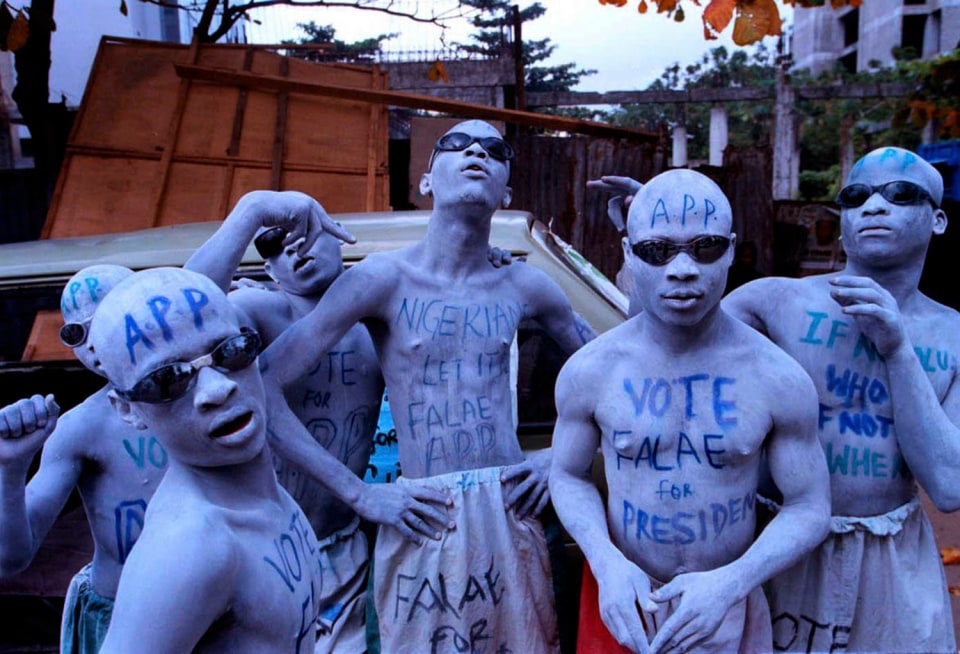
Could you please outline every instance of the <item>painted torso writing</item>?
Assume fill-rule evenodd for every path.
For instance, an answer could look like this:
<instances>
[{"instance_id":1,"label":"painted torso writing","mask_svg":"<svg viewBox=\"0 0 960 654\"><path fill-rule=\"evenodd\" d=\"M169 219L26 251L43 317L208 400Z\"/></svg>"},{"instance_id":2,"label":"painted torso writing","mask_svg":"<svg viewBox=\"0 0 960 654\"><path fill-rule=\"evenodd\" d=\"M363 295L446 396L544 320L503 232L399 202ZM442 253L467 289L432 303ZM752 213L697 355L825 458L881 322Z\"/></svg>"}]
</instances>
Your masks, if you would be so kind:
<instances>
[{"instance_id":1,"label":"painted torso writing","mask_svg":"<svg viewBox=\"0 0 960 654\"><path fill-rule=\"evenodd\" d=\"M885 363L873 344L861 334L855 322L830 298L825 276L791 285L790 292L778 294L781 306L764 320L771 338L801 364L811 376L817 388L820 402L818 432L829 465L834 515L874 515L886 512L908 501L915 491L915 483L898 445L896 422L890 395L890 385ZM920 363L940 400L944 398L957 372L958 343L954 328L948 328L937 312L921 315L903 316L905 329Z\"/></svg>"},{"instance_id":2,"label":"painted torso writing","mask_svg":"<svg viewBox=\"0 0 960 654\"><path fill-rule=\"evenodd\" d=\"M596 394L599 399L594 415L602 434L601 443L609 492L607 510L610 533L617 547L653 577L665 581L682 572L716 568L738 557L754 539L759 459L764 440L773 425L770 413L765 410L766 384L757 358L748 347L726 348L687 361L650 357L643 350L615 347L602 358L604 373Z\"/></svg>"},{"instance_id":3,"label":"painted torso writing","mask_svg":"<svg viewBox=\"0 0 960 654\"><path fill-rule=\"evenodd\" d=\"M58 427L65 436L76 439L71 447L79 449L78 459L83 462L78 487L91 528L95 547L92 575L94 590L107 597L114 597L122 568L143 527L147 505L167 467L168 455L158 439L147 430L138 430L123 422L110 406L104 391L99 391L63 417L68 423Z\"/></svg>"},{"instance_id":4,"label":"painted torso writing","mask_svg":"<svg viewBox=\"0 0 960 654\"><path fill-rule=\"evenodd\" d=\"M376 322L371 322L370 329L379 352L391 399L391 407L400 445L400 464L405 476L422 477L460 470L518 463L522 457L515 434L511 408L510 348L526 310L523 298L513 288L508 277L517 271L492 269L455 284L434 279L405 262L400 267L406 273Z\"/></svg>"}]
</instances>

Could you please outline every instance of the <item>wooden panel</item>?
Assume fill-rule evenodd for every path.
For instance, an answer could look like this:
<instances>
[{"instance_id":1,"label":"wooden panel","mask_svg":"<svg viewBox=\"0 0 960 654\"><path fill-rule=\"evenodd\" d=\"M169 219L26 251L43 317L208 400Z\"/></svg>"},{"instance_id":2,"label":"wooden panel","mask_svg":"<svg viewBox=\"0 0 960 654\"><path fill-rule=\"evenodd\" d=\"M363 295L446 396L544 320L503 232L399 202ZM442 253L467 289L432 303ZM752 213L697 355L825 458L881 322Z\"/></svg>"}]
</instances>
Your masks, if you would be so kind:
<instances>
[{"instance_id":1,"label":"wooden panel","mask_svg":"<svg viewBox=\"0 0 960 654\"><path fill-rule=\"evenodd\" d=\"M286 58L265 50L227 45L188 46L105 37L101 42L42 234L47 238L111 232L192 221L219 221L242 193L259 188L289 188L288 183L309 189L335 211L387 210L387 107L354 101L322 98L294 91L240 90L238 86L187 80L178 76L174 64L195 64L230 71L282 75L298 82L335 84L362 89L386 88L382 72L373 67L320 64ZM277 111L281 102L287 107L281 116Z\"/></svg>"}]
</instances>

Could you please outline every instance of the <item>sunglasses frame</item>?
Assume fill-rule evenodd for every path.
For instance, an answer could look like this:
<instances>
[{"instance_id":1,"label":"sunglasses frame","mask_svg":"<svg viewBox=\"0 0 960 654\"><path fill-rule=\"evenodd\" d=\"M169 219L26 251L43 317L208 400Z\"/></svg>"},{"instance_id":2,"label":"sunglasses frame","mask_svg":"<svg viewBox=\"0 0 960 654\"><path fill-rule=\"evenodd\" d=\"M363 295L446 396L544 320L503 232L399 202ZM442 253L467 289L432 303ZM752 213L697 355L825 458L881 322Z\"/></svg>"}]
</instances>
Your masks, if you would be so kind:
<instances>
[{"instance_id":1,"label":"sunglasses frame","mask_svg":"<svg viewBox=\"0 0 960 654\"><path fill-rule=\"evenodd\" d=\"M695 261L702 264L713 264L726 254L734 240L735 236L728 236L709 234L694 238L684 243L678 243L663 239L648 239L629 244L634 255L649 265L658 267L665 266L677 257L681 252L685 253ZM700 245L705 241L714 241L721 240L724 244L723 250L713 259L703 259L697 250L701 247L710 247ZM666 257L663 261L651 260L641 252L647 244L666 245L668 252Z\"/></svg>"},{"instance_id":2,"label":"sunglasses frame","mask_svg":"<svg viewBox=\"0 0 960 654\"><path fill-rule=\"evenodd\" d=\"M503 163L513 160L516 154L514 148L503 138L490 136L482 137L473 136L464 132L450 132L440 137L435 144L427 167L428 173L432 168L433 163L438 152L457 152L465 150L476 142L494 159ZM444 145L444 141L452 137L466 137L471 139L460 147L448 147ZM500 148L490 148L492 143L501 144L505 150L501 155L492 151Z\"/></svg>"},{"instance_id":3,"label":"sunglasses frame","mask_svg":"<svg viewBox=\"0 0 960 654\"><path fill-rule=\"evenodd\" d=\"M72 349L83 345L87 340L89 336L90 325L92 321L93 315L82 321L66 322L60 329L58 335L62 344ZM74 343L69 342L64 336L64 330L65 330L74 326L79 326L82 330L82 337L78 342Z\"/></svg>"},{"instance_id":4,"label":"sunglasses frame","mask_svg":"<svg viewBox=\"0 0 960 654\"><path fill-rule=\"evenodd\" d=\"M928 191L917 183L907 180L894 180L878 185L872 185L864 183L858 183L850 184L842 188L835 198L835 203L844 209L853 209L863 206L874 194L879 193L886 201L899 206L909 206L929 202L934 209L939 208ZM895 184L904 184L915 189L916 197L908 201L900 201L886 196L886 190ZM870 190L861 203L854 204L840 200L846 190L859 186Z\"/></svg>"},{"instance_id":5,"label":"sunglasses frame","mask_svg":"<svg viewBox=\"0 0 960 654\"><path fill-rule=\"evenodd\" d=\"M242 328L240 333L226 338L216 345L213 350L191 361L177 361L160 366L142 376L131 388L126 390L115 388L116 395L127 401L151 404L163 404L175 401L185 396L195 386L200 370L206 367L212 367L221 372L236 372L247 368L255 362L263 347L262 339L257 331L247 328ZM236 368L222 365L223 359L218 363L216 359L216 354L229 343L241 338L247 339L252 345L253 354L248 363ZM179 367L188 367L189 371L181 369L187 376L185 385L181 391L175 394L166 394L162 397L143 397L153 389L159 389L164 384L151 380L160 372L169 369L175 369Z\"/></svg>"}]
</instances>

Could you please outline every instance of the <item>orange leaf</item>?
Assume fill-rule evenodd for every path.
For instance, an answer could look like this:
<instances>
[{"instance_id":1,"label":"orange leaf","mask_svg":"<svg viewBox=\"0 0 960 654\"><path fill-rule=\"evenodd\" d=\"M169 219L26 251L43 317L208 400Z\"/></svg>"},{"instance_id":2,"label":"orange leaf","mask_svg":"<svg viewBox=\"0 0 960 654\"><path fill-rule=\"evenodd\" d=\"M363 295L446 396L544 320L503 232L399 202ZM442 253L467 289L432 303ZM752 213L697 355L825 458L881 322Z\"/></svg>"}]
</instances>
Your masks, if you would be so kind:
<instances>
[{"instance_id":1,"label":"orange leaf","mask_svg":"<svg viewBox=\"0 0 960 654\"><path fill-rule=\"evenodd\" d=\"M449 77L444 65L440 60L435 60L435 61L428 71L427 76L430 81L435 82L442 81L445 83L449 83Z\"/></svg>"},{"instance_id":2,"label":"orange leaf","mask_svg":"<svg viewBox=\"0 0 960 654\"><path fill-rule=\"evenodd\" d=\"M682 7L678 7L674 15L675 22L683 22L685 16Z\"/></svg>"},{"instance_id":3,"label":"orange leaf","mask_svg":"<svg viewBox=\"0 0 960 654\"><path fill-rule=\"evenodd\" d=\"M719 34L728 26L732 18L736 4L736 0L711 0L704 10L703 15L703 19L705 30L705 37L709 29L713 36L707 36L708 39L716 39Z\"/></svg>"},{"instance_id":4,"label":"orange leaf","mask_svg":"<svg viewBox=\"0 0 960 654\"><path fill-rule=\"evenodd\" d=\"M658 5L658 13L672 12L677 7L678 0L653 0L654 3Z\"/></svg>"},{"instance_id":5,"label":"orange leaf","mask_svg":"<svg viewBox=\"0 0 960 654\"><path fill-rule=\"evenodd\" d=\"M627 0L600 0L600 5L610 5L618 7L622 7L626 5Z\"/></svg>"},{"instance_id":6,"label":"orange leaf","mask_svg":"<svg viewBox=\"0 0 960 654\"><path fill-rule=\"evenodd\" d=\"M737 4L738 12L734 27L733 39L735 44L743 46L757 42L765 36L776 36L781 34L782 21L774 0L739 0Z\"/></svg>"},{"instance_id":7,"label":"orange leaf","mask_svg":"<svg viewBox=\"0 0 960 654\"><path fill-rule=\"evenodd\" d=\"M638 12L641 14L646 14L648 11L648 5L646 1L647 0L641 0L640 4L638 6Z\"/></svg>"},{"instance_id":8,"label":"orange leaf","mask_svg":"<svg viewBox=\"0 0 960 654\"><path fill-rule=\"evenodd\" d=\"M7 48L12 52L17 52L25 46L29 38L30 30L28 21L22 10L17 12L16 17L10 27L7 36Z\"/></svg>"},{"instance_id":9,"label":"orange leaf","mask_svg":"<svg viewBox=\"0 0 960 654\"><path fill-rule=\"evenodd\" d=\"M947 565L960 564L960 549L949 547L940 548L940 553L943 565Z\"/></svg>"}]
</instances>

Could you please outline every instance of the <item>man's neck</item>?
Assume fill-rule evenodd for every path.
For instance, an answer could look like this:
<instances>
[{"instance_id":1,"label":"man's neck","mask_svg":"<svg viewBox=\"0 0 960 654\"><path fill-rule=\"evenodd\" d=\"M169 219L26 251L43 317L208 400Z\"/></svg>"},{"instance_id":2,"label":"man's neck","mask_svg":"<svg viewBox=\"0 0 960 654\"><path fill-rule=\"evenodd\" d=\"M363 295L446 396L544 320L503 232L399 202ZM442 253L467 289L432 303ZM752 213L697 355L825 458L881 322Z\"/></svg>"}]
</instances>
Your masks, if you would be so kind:
<instances>
[{"instance_id":1,"label":"man's neck","mask_svg":"<svg viewBox=\"0 0 960 654\"><path fill-rule=\"evenodd\" d=\"M234 465L204 468L171 463L171 468L179 468L183 476L187 477L200 493L212 503L228 508L241 509L253 503L278 501L279 497L279 487L268 448L264 447L254 458L246 462Z\"/></svg>"},{"instance_id":2,"label":"man's neck","mask_svg":"<svg viewBox=\"0 0 960 654\"><path fill-rule=\"evenodd\" d=\"M471 205L459 205L451 208L435 208L431 214L423 242L425 253L425 264L439 272L449 272L469 270L474 266L485 266L489 244L492 218L492 210Z\"/></svg>"},{"instance_id":3,"label":"man's neck","mask_svg":"<svg viewBox=\"0 0 960 654\"><path fill-rule=\"evenodd\" d=\"M726 316L718 305L695 324L686 326L665 323L643 311L638 317L646 322L643 327L645 333L666 352L677 355L709 349L721 336Z\"/></svg>"},{"instance_id":4,"label":"man's neck","mask_svg":"<svg viewBox=\"0 0 960 654\"><path fill-rule=\"evenodd\" d=\"M869 277L893 295L902 309L906 303L919 293L918 287L923 267L923 261L906 265L888 267L872 266L865 262L849 259L840 274L856 276Z\"/></svg>"}]
</instances>

